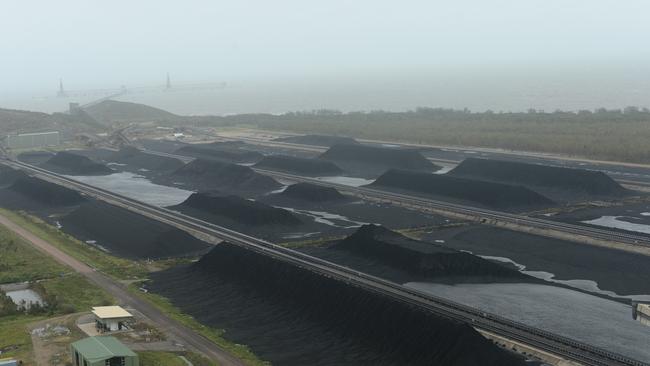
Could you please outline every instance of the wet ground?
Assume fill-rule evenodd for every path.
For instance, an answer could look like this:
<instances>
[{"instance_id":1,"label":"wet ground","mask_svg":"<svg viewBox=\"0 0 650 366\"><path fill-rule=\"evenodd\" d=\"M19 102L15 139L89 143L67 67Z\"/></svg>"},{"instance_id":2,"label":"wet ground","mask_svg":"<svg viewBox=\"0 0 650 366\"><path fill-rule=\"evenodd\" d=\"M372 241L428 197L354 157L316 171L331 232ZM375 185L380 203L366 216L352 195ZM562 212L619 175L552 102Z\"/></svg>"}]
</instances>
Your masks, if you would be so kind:
<instances>
[{"instance_id":1,"label":"wet ground","mask_svg":"<svg viewBox=\"0 0 650 366\"><path fill-rule=\"evenodd\" d=\"M414 282L405 284L413 288L487 311L529 325L581 341L646 362L650 362L650 329L633 319L631 306L570 290L551 286L531 284L466 284L450 285L430 283Z\"/></svg>"}]
</instances>

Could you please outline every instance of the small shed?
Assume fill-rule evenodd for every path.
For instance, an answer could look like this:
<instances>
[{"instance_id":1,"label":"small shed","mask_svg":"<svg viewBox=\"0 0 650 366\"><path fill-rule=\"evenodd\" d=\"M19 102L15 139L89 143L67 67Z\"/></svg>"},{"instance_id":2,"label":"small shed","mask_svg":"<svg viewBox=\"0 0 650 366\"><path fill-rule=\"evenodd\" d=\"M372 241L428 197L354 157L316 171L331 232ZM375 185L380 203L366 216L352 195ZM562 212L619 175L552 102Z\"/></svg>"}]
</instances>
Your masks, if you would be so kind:
<instances>
[{"instance_id":1,"label":"small shed","mask_svg":"<svg viewBox=\"0 0 650 366\"><path fill-rule=\"evenodd\" d=\"M73 366L139 366L139 359L137 355L114 337L106 336L97 336L83 339L71 344L71 353Z\"/></svg>"},{"instance_id":2,"label":"small shed","mask_svg":"<svg viewBox=\"0 0 650 366\"><path fill-rule=\"evenodd\" d=\"M92 312L95 315L96 327L99 331L116 331L126 329L128 329L128 325L133 322L134 319L132 314L131 314L120 306L102 306L100 307L93 307Z\"/></svg>"}]
</instances>

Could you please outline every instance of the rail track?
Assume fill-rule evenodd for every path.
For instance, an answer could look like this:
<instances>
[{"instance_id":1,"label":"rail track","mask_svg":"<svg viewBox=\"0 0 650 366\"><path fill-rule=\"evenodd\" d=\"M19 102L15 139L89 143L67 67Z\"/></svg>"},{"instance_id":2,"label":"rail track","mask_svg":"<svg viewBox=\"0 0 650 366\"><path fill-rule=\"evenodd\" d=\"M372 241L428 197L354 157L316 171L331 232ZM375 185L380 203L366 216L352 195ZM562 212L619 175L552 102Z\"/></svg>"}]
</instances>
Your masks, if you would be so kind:
<instances>
[{"instance_id":1,"label":"rail track","mask_svg":"<svg viewBox=\"0 0 650 366\"><path fill-rule=\"evenodd\" d=\"M438 297L308 255L241 233L182 214L148 204L56 174L41 168L13 160L6 160L1 162L76 190L90 196L119 205L157 220L170 223L182 229L201 233L226 241L244 248L300 267L313 272L393 299L441 316L468 324L477 329L487 331L584 365L593 366L650 366L649 364L612 352L542 330L442 298Z\"/></svg>"}]
</instances>

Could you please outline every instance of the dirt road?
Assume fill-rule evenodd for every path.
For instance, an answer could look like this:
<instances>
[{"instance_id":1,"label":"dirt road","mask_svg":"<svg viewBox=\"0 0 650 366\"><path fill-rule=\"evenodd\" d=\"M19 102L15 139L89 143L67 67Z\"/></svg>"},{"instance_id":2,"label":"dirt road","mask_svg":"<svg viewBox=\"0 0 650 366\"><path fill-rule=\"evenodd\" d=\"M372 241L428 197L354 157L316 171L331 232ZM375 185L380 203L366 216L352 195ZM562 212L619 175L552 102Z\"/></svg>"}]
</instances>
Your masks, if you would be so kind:
<instances>
[{"instance_id":1,"label":"dirt road","mask_svg":"<svg viewBox=\"0 0 650 366\"><path fill-rule=\"evenodd\" d=\"M132 294L120 283L94 270L90 267L65 253L27 230L16 224L4 216L0 215L0 224L6 227L31 243L38 249L54 258L54 259L81 274L116 298L121 305L134 308L150 320L157 328L184 344L189 348L202 354L216 361L221 365L244 365L244 363L222 349L211 341L171 318L154 306Z\"/></svg>"}]
</instances>

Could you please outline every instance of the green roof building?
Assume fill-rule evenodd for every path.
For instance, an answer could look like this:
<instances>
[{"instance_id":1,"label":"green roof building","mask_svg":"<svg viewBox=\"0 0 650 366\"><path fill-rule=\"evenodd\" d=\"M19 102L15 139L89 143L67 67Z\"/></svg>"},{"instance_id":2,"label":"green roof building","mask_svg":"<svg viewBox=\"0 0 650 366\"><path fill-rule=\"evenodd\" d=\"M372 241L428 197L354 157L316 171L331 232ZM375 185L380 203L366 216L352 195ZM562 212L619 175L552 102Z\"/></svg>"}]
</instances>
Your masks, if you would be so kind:
<instances>
[{"instance_id":1,"label":"green roof building","mask_svg":"<svg viewBox=\"0 0 650 366\"><path fill-rule=\"evenodd\" d=\"M71 344L72 365L77 366L139 366L139 360L137 355L114 337L106 336L96 336L80 340Z\"/></svg>"}]
</instances>

